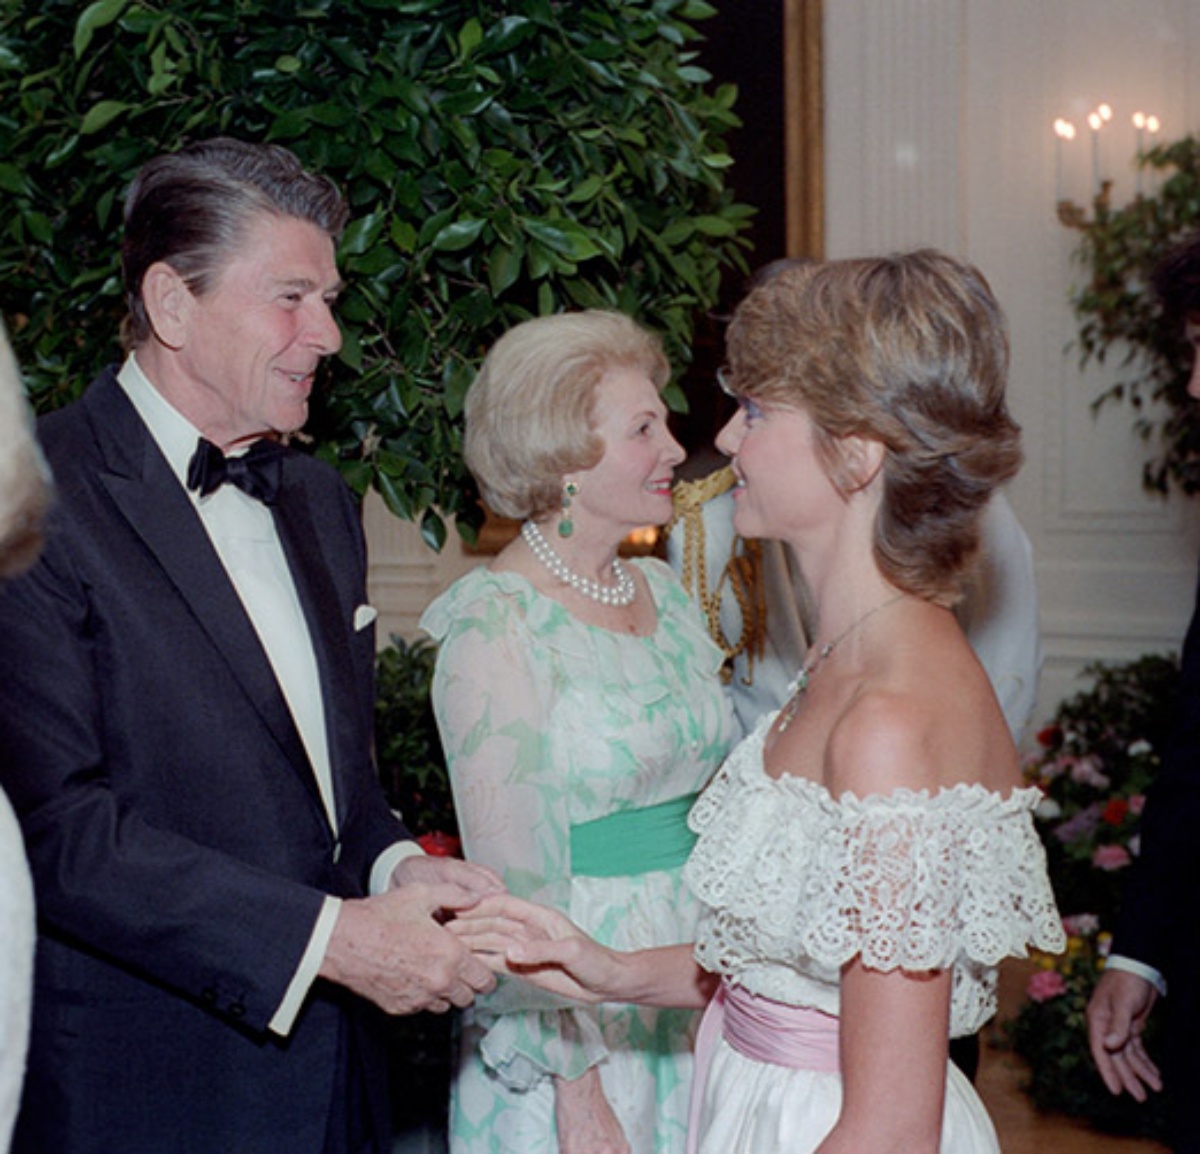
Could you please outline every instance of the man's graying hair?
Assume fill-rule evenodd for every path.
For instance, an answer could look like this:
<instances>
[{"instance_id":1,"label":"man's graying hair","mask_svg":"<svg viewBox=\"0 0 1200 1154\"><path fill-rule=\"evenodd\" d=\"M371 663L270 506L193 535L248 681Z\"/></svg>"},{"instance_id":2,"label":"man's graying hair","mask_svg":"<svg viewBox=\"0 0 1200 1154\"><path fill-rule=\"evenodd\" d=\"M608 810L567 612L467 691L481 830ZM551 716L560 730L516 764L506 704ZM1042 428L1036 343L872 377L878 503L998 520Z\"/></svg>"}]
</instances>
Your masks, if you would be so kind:
<instances>
[{"instance_id":1,"label":"man's graying hair","mask_svg":"<svg viewBox=\"0 0 1200 1154\"><path fill-rule=\"evenodd\" d=\"M216 277L253 222L264 214L308 220L337 242L348 218L348 208L338 187L326 177L306 171L294 153L277 145L253 144L229 138L213 138L148 161L134 179L125 202L122 272L129 313L125 342L135 347L150 339L151 328L142 297L142 283L148 268L161 260L176 270L198 297L210 290Z\"/></svg>"}]
</instances>

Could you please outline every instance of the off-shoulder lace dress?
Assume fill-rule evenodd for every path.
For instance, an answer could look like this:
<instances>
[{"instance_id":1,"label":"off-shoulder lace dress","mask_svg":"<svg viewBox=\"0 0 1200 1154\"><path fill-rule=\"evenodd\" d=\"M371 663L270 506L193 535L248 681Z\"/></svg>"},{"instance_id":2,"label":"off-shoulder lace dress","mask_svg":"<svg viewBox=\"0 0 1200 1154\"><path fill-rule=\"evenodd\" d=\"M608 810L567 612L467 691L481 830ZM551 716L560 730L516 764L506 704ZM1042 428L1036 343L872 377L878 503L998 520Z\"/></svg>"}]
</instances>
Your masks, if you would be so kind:
<instances>
[{"instance_id":1,"label":"off-shoulder lace dress","mask_svg":"<svg viewBox=\"0 0 1200 1154\"><path fill-rule=\"evenodd\" d=\"M674 575L660 561L635 561L645 575L658 610L657 628L650 637L635 637L584 625L520 576L479 569L461 579L428 609L420 625L441 643L433 693L467 857L498 869L512 892L562 910L600 940L622 950L693 941L699 907L682 882L682 860L691 841L685 825L688 800L709 781L728 749L733 720L718 675L722 656ZM682 1152L696 1014L645 1008L565 1009L520 983L503 983L493 996L483 999L464 1031L464 1049L451 1104L451 1148L457 1154L556 1152L551 1074L574 1078L596 1064L635 1154ZM672 866L634 876L580 876L572 868L571 829L615 813L679 804L676 823L685 851Z\"/></svg>"},{"instance_id":2,"label":"off-shoulder lace dress","mask_svg":"<svg viewBox=\"0 0 1200 1154\"><path fill-rule=\"evenodd\" d=\"M1066 944L1031 814L1040 794L1023 788L1005 796L966 783L934 793L900 790L886 796L833 798L818 782L791 776L773 779L764 770L763 743L772 718L766 717L732 755L692 811L690 822L699 837L684 876L703 904L695 954L702 965L752 993L791 1006L808 1007L836 1017L840 1007L840 967L858 955L867 967L883 970L952 969L950 1036L973 1033L996 1011L996 965L1007 956L1025 956L1030 945L1055 952ZM698 1149L715 1154L800 1154L815 1148L836 1119L840 1103L839 1076L757 1063L720 1044L705 1089L704 1121ZM990 1120L967 1081L950 1067L942 1154L972 1154L998 1150Z\"/></svg>"}]
</instances>

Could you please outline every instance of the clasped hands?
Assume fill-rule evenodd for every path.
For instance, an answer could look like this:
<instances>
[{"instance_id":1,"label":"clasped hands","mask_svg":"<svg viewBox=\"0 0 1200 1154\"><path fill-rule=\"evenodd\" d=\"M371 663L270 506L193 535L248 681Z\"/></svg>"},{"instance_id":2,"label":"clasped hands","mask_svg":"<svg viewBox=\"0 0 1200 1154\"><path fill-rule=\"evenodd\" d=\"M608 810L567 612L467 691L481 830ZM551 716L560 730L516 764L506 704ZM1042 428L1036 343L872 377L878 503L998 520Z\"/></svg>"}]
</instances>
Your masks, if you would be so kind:
<instances>
[{"instance_id":1,"label":"clasped hands","mask_svg":"<svg viewBox=\"0 0 1200 1154\"><path fill-rule=\"evenodd\" d=\"M354 991L390 1014L409 1014L424 1010L439 1012L469 1005L478 994L489 992L497 982L491 968L459 936L449 931L457 919L490 895L504 894L504 885L492 869L454 859L412 855L394 869L389 890L373 897L343 900L320 970L320 976Z\"/></svg>"},{"instance_id":2,"label":"clasped hands","mask_svg":"<svg viewBox=\"0 0 1200 1154\"><path fill-rule=\"evenodd\" d=\"M446 928L492 972L518 977L552 994L583 1004L625 1000L622 988L627 984L628 955L604 947L577 927L568 917L553 909L505 894L492 894L457 915Z\"/></svg>"}]
</instances>

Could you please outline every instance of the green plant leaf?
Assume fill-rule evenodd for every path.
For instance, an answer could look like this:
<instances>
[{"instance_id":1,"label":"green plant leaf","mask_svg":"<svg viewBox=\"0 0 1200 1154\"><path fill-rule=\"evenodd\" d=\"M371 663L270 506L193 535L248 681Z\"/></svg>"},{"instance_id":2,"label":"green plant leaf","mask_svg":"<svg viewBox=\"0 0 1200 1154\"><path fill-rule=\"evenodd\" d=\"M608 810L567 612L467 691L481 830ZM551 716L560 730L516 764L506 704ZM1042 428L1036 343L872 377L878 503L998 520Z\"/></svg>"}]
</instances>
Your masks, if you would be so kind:
<instances>
[{"instance_id":1,"label":"green plant leaf","mask_svg":"<svg viewBox=\"0 0 1200 1154\"><path fill-rule=\"evenodd\" d=\"M81 136L93 135L106 127L114 120L132 107L128 102L112 100L103 100L94 105L84 117L79 130Z\"/></svg>"},{"instance_id":2,"label":"green plant leaf","mask_svg":"<svg viewBox=\"0 0 1200 1154\"><path fill-rule=\"evenodd\" d=\"M487 224L486 220L480 219L455 220L438 231L431 243L434 251L455 252L466 248L473 244Z\"/></svg>"},{"instance_id":3,"label":"green plant leaf","mask_svg":"<svg viewBox=\"0 0 1200 1154\"><path fill-rule=\"evenodd\" d=\"M80 59L88 49L95 32L117 20L127 5L128 0L97 0L88 5L80 15L75 27L72 44L75 58Z\"/></svg>"},{"instance_id":4,"label":"green plant leaf","mask_svg":"<svg viewBox=\"0 0 1200 1154\"><path fill-rule=\"evenodd\" d=\"M703 0L652 0L615 9L610 0L573 0L569 11L552 0L519 0L489 9L465 0L306 0L285 10L261 0L174 0L167 6L117 0L78 5L10 0L0 8L0 191L15 207L0 235L0 304L37 409L42 412L73 400L100 367L121 355L117 336L125 310L118 261L121 202L133 173L154 154L215 133L280 142L344 189L352 214L338 251L347 288L339 317L344 340L313 396L308 432L318 455L337 464L357 493L376 487L393 513L426 523L425 538L437 545L451 517L465 540L479 521L474 489L461 458L461 398L487 348L507 327L533 314L585 307L623 308L663 335L673 362L686 363L694 318L714 301L723 268L744 268L744 230L750 209L735 203L705 158L722 156L732 116L732 90L701 82L687 9L703 17Z\"/></svg>"}]
</instances>

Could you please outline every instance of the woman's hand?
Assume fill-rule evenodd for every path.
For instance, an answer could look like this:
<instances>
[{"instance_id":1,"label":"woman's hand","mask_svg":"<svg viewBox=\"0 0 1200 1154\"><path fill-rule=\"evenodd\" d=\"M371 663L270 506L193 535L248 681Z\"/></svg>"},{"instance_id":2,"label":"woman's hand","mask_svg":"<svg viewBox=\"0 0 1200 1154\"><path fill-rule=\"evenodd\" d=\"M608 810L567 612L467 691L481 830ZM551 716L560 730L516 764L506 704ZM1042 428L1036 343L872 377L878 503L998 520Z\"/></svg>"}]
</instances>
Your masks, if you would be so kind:
<instances>
[{"instance_id":1,"label":"woman's hand","mask_svg":"<svg viewBox=\"0 0 1200 1154\"><path fill-rule=\"evenodd\" d=\"M486 897L470 910L462 911L448 927L479 958L495 972L517 976L549 992L587 1005L609 1000L621 1000L622 956L596 942L558 911L506 895Z\"/></svg>"},{"instance_id":2,"label":"woman's hand","mask_svg":"<svg viewBox=\"0 0 1200 1154\"><path fill-rule=\"evenodd\" d=\"M449 927L492 971L515 976L555 995L581 1003L619 1002L673 1008L700 1009L706 1005L715 987L716 979L696 964L691 943L622 952L597 943L560 912L508 895L487 897L469 910L461 911Z\"/></svg>"},{"instance_id":3,"label":"woman's hand","mask_svg":"<svg viewBox=\"0 0 1200 1154\"><path fill-rule=\"evenodd\" d=\"M631 1147L604 1091L597 1069L591 1066L580 1078L573 1080L555 1078L555 1112L560 1154L630 1154Z\"/></svg>"}]
</instances>

